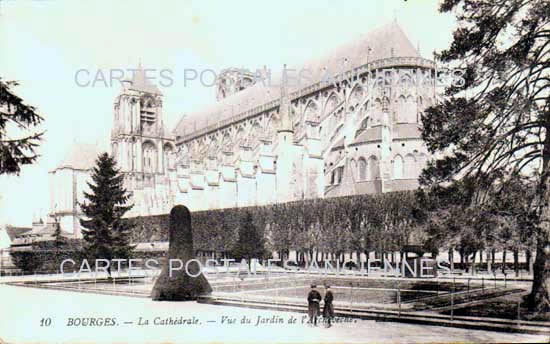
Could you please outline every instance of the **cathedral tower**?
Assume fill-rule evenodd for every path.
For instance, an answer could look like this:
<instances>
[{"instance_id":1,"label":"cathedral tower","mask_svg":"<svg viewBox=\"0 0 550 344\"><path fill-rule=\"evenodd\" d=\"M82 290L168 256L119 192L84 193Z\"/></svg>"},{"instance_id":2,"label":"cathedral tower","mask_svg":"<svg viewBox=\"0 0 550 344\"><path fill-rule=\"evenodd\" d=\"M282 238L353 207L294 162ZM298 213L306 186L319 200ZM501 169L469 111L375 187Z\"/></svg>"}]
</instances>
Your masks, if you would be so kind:
<instances>
[{"instance_id":1,"label":"cathedral tower","mask_svg":"<svg viewBox=\"0 0 550 344\"><path fill-rule=\"evenodd\" d=\"M133 200L134 206L132 213L145 215L163 212L172 204L172 196L170 192L170 172L175 171L174 160L174 140L166 132L164 128L162 94L157 86L153 85L140 65L134 72L131 80L122 81L122 88L114 103L114 119L111 140L112 155L116 158L119 168L125 175L125 187L134 194Z\"/></svg>"}]
</instances>

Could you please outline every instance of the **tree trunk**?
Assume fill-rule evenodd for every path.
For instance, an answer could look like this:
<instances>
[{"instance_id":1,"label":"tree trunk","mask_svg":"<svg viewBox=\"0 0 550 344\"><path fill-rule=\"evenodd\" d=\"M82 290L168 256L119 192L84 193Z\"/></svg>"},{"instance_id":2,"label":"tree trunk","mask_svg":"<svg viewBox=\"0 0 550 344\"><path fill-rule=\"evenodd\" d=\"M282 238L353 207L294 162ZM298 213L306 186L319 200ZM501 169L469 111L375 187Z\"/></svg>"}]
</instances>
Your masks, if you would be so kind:
<instances>
[{"instance_id":1,"label":"tree trunk","mask_svg":"<svg viewBox=\"0 0 550 344\"><path fill-rule=\"evenodd\" d=\"M549 293L550 287L550 263L549 265L550 256L545 251L545 246L548 245L543 239L540 232L537 242L537 247L535 261L533 265L533 281L531 293L529 296L529 309L534 312L539 313L550 312L550 297Z\"/></svg>"},{"instance_id":2,"label":"tree trunk","mask_svg":"<svg viewBox=\"0 0 550 344\"><path fill-rule=\"evenodd\" d=\"M519 277L519 251L518 249L514 249L513 256L514 260L514 264L515 276L518 277Z\"/></svg>"},{"instance_id":3,"label":"tree trunk","mask_svg":"<svg viewBox=\"0 0 550 344\"><path fill-rule=\"evenodd\" d=\"M550 215L550 122L549 115L546 113L545 136L545 140L543 148L542 165L542 171L540 179L539 195L540 199L539 204L541 204L541 220L537 236L536 256L533 268L533 279L532 290L529 296L529 310L537 313L550 312Z\"/></svg>"},{"instance_id":4,"label":"tree trunk","mask_svg":"<svg viewBox=\"0 0 550 344\"><path fill-rule=\"evenodd\" d=\"M526 269L529 275L533 274L532 273L532 255L530 250L528 249L527 248L525 253L526 255Z\"/></svg>"},{"instance_id":5,"label":"tree trunk","mask_svg":"<svg viewBox=\"0 0 550 344\"><path fill-rule=\"evenodd\" d=\"M506 267L507 250L505 249L503 250L502 265L502 272L504 275Z\"/></svg>"},{"instance_id":6,"label":"tree trunk","mask_svg":"<svg viewBox=\"0 0 550 344\"><path fill-rule=\"evenodd\" d=\"M491 255L492 251L491 250L487 250L486 252L486 256L487 268L488 273L492 273L492 265L493 263L491 259L492 253Z\"/></svg>"},{"instance_id":7,"label":"tree trunk","mask_svg":"<svg viewBox=\"0 0 550 344\"><path fill-rule=\"evenodd\" d=\"M496 249L493 248L491 251L491 264L494 265L495 263Z\"/></svg>"},{"instance_id":8,"label":"tree trunk","mask_svg":"<svg viewBox=\"0 0 550 344\"><path fill-rule=\"evenodd\" d=\"M450 262L449 262L451 266L451 272L454 271L454 250L455 249L451 248L449 250L449 258Z\"/></svg>"},{"instance_id":9,"label":"tree trunk","mask_svg":"<svg viewBox=\"0 0 550 344\"><path fill-rule=\"evenodd\" d=\"M475 273L475 265L476 261L477 251L474 251L472 259L471 268L471 274L474 275Z\"/></svg>"}]
</instances>

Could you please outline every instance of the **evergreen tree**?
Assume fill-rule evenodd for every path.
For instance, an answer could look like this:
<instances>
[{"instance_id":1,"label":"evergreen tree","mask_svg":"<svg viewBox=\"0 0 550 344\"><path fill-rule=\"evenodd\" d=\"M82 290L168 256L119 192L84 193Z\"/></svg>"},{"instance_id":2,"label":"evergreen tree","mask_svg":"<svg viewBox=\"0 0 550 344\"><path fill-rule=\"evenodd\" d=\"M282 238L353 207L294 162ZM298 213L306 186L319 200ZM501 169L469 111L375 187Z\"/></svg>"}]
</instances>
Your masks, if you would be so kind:
<instances>
[{"instance_id":1,"label":"evergreen tree","mask_svg":"<svg viewBox=\"0 0 550 344\"><path fill-rule=\"evenodd\" d=\"M550 18L550 7L546 0L505 0L501 1L485 0L443 0L440 9L441 13L455 11L458 24L450 47L438 55L441 61L465 70L463 85L455 85L447 88L443 102L427 110L423 119L423 137L431 153L446 152L445 157L430 163L421 176L421 182L426 185L438 185L452 182L458 178L468 176L478 180L497 180L502 176L518 173L526 174L540 168L541 174L536 176L537 183L539 226L536 232L537 248L532 291L529 300L530 310L537 312L550 312L550 270L549 266L550 222L550 89L549 77L550 33L548 26Z\"/></svg>"},{"instance_id":2,"label":"evergreen tree","mask_svg":"<svg viewBox=\"0 0 550 344\"><path fill-rule=\"evenodd\" d=\"M105 152L98 157L92 175L92 183L87 183L92 193L84 193L87 202L80 206L87 218L80 223L86 228L83 232L85 254L94 259L128 259L134 247L129 242L129 232L132 228L130 223L121 217L134 206L126 204L130 197L123 185L123 176L116 167L116 161Z\"/></svg>"},{"instance_id":3,"label":"evergreen tree","mask_svg":"<svg viewBox=\"0 0 550 344\"><path fill-rule=\"evenodd\" d=\"M233 255L237 261L244 259L248 260L249 267L252 258L263 258L266 253L264 246L264 238L253 223L253 219L251 213L247 211L241 221L238 233L238 239L233 249Z\"/></svg>"},{"instance_id":4,"label":"evergreen tree","mask_svg":"<svg viewBox=\"0 0 550 344\"><path fill-rule=\"evenodd\" d=\"M10 89L10 87L19 85L14 81L2 81L0 77L0 174L19 174L21 165L32 164L36 160L38 156L34 151L38 146L44 132L29 132L43 121L42 117L36 113L36 109L34 107L24 104L22 99L13 93Z\"/></svg>"}]
</instances>

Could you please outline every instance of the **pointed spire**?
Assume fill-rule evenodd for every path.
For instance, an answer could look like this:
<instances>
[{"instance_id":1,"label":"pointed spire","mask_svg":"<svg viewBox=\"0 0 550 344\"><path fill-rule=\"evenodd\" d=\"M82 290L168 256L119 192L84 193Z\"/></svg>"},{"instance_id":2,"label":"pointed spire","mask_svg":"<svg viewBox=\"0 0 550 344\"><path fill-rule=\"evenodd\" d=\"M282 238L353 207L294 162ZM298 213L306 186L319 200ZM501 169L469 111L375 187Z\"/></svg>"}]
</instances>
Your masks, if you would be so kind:
<instances>
[{"instance_id":1,"label":"pointed spire","mask_svg":"<svg viewBox=\"0 0 550 344\"><path fill-rule=\"evenodd\" d=\"M280 92L280 105L279 110L280 126L278 132L293 132L292 123L290 117L291 108L290 105L290 101L287 92L287 84L286 67L286 63L283 68Z\"/></svg>"},{"instance_id":2,"label":"pointed spire","mask_svg":"<svg viewBox=\"0 0 550 344\"><path fill-rule=\"evenodd\" d=\"M162 93L159 89L154 82L155 82L154 75L149 75L149 78L146 77L145 71L143 68L141 59L140 57L137 68L133 70L131 82L132 85L131 88L144 92L149 93L153 93L157 94L162 95Z\"/></svg>"}]
</instances>

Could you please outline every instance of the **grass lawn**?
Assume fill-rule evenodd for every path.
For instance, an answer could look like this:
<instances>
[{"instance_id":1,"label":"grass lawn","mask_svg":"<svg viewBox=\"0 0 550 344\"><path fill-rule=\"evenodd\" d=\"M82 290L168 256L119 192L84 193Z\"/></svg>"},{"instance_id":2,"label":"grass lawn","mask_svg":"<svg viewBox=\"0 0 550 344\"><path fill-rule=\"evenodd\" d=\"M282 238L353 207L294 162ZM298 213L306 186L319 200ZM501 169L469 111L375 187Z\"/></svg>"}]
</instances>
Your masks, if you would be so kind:
<instances>
[{"instance_id":1,"label":"grass lawn","mask_svg":"<svg viewBox=\"0 0 550 344\"><path fill-rule=\"evenodd\" d=\"M518 319L518 302L520 302L520 307L519 311L521 320L527 320L550 321L550 314L537 315L529 314L527 309L522 303L522 297L517 294L513 295L508 295L489 300L482 304L469 306L454 310L454 314L458 316L492 317L497 318L510 319L514 320ZM444 311L443 314L449 315L451 311Z\"/></svg>"}]
</instances>

